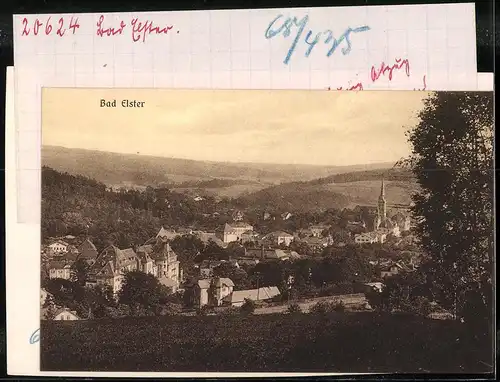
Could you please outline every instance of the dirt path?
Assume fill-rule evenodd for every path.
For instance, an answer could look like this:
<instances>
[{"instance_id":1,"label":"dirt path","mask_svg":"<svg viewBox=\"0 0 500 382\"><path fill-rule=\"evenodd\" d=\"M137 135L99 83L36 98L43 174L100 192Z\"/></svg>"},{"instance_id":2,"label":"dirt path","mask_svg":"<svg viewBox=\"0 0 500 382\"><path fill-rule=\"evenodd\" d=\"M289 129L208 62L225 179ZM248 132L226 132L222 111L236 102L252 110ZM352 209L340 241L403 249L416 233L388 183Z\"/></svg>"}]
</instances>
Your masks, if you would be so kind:
<instances>
[{"instance_id":1,"label":"dirt path","mask_svg":"<svg viewBox=\"0 0 500 382\"><path fill-rule=\"evenodd\" d=\"M321 301L335 302L340 300L347 308L352 307L364 307L367 302L366 298L364 294L353 294L351 295L347 295L331 296L309 299L301 301L294 301L299 305L303 312L308 312L312 306ZM288 308L288 304L284 304L282 305L272 306L268 307L260 308L255 309L254 314L264 314L281 313L285 312Z\"/></svg>"}]
</instances>

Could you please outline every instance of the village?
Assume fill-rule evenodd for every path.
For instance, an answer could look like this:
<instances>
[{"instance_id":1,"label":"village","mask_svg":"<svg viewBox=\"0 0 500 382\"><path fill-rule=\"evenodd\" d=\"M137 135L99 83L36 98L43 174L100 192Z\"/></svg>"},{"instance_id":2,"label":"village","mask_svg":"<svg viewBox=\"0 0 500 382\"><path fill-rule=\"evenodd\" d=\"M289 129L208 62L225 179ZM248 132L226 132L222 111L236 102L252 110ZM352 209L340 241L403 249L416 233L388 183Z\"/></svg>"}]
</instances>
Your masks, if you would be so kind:
<instances>
[{"instance_id":1,"label":"village","mask_svg":"<svg viewBox=\"0 0 500 382\"><path fill-rule=\"evenodd\" d=\"M377 270L372 279L359 281L354 293L344 293L329 295L322 293L297 300L298 305L307 311L316 302L331 301L353 310L371 310L364 291L381 292L385 278L403 272L411 272L418 268L419 255L415 248L410 217L407 210L396 209L389 217L385 192L384 179L382 180L374 221L370 224L364 221L348 222L353 230L343 235L341 240L334 240L327 224L317 224L295 232L274 231L269 233L255 231L253 226L246 222L244 212L237 210L232 212L231 222L225 224L219 232L208 232L182 227L176 229L160 227L156 235L144 243L133 248L119 248L114 245L107 246L99 251L88 237L80 238L70 235L52 239L42 247L41 258L42 265L41 318L47 319L46 311L51 309L51 320L72 320L83 319L75 311L63 306L54 305L49 292L43 286L43 280L74 280L76 264L85 265L88 273L85 278L85 287L91 288L96 286L108 288L116 299L121 289L126 273L136 271L151 275L172 294L184 295L183 312L189 314L201 309L209 309L213 312L229 307L241 307L248 299L257 304L256 313L286 312L290 302L290 292L295 282L293 272L279 285L269 285L269 281L263 280L252 288L246 288L230 278L227 269L250 273L259 265L277 263L288 264L316 258L329 249L348 251L354 247L365 248L388 245L403 255L395 259L378 257L369 261L369 266ZM198 239L207 246L226 251L226 256L210 255L202 257L199 251L194 256L200 261L187 265L182 263L170 243L181 237ZM292 213L285 213L278 217L284 220L292 218ZM277 219L267 212L262 219Z\"/></svg>"}]
</instances>

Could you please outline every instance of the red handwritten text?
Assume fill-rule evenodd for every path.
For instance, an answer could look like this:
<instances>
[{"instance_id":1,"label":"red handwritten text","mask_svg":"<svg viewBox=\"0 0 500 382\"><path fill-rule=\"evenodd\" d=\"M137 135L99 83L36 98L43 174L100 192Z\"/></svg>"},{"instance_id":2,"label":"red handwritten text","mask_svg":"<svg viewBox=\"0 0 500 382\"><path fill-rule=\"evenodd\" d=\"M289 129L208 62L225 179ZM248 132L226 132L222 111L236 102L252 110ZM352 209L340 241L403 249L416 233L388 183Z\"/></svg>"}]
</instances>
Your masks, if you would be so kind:
<instances>
[{"instance_id":1,"label":"red handwritten text","mask_svg":"<svg viewBox=\"0 0 500 382\"><path fill-rule=\"evenodd\" d=\"M77 17L71 17L69 20L62 17L59 18L56 23L52 24L52 20L50 15L45 22L37 18L33 23L29 22L27 18L22 18L22 28L21 36L27 36L32 35L36 36L40 34L50 35L54 33L61 38L65 33L68 28L73 31L73 34L75 34L77 29L80 28ZM65 25L69 24L66 30Z\"/></svg>"},{"instance_id":2,"label":"red handwritten text","mask_svg":"<svg viewBox=\"0 0 500 382\"><path fill-rule=\"evenodd\" d=\"M400 59L396 59L395 64L391 66L387 66L383 61L379 68L375 70L375 66L372 66L371 71L371 78L372 82L377 81L383 74L384 76L387 72L389 81L392 81L393 73L394 70L399 70L404 67L407 76L410 77L410 65L407 59L402 60Z\"/></svg>"},{"instance_id":3,"label":"red handwritten text","mask_svg":"<svg viewBox=\"0 0 500 382\"><path fill-rule=\"evenodd\" d=\"M126 25L124 21L123 20L120 22L120 26L117 28L113 27L103 28L104 16L105 15L101 15L97 23L97 35L101 37L106 36L113 36L118 34L122 34Z\"/></svg>"},{"instance_id":4,"label":"red handwritten text","mask_svg":"<svg viewBox=\"0 0 500 382\"><path fill-rule=\"evenodd\" d=\"M166 34L173 29L173 26L168 26L161 28L158 26L154 26L152 21L148 20L144 22L139 21L138 18L134 18L131 22L133 28L132 33L132 38L134 42L136 42L142 39L143 42L145 42L147 36L151 34Z\"/></svg>"},{"instance_id":5,"label":"red handwritten text","mask_svg":"<svg viewBox=\"0 0 500 382\"><path fill-rule=\"evenodd\" d=\"M414 88L413 90L424 91L425 91L427 86L426 81L426 75L424 75L423 78L423 88L419 89Z\"/></svg>"},{"instance_id":6,"label":"red handwritten text","mask_svg":"<svg viewBox=\"0 0 500 382\"><path fill-rule=\"evenodd\" d=\"M408 78L410 75L410 65L409 60L396 59L396 64L390 67L383 63L380 65L380 69L376 70L374 66L372 66L371 71L371 78L373 82L374 82L387 72L389 73L388 78L390 82L392 79L392 74L394 70L398 70L404 67ZM344 90L351 91L364 90L363 83L359 82L354 85L350 85L351 81L349 81L349 85L346 87L341 86L336 88L336 90ZM427 87L426 80L426 75L424 75L422 79L423 83L423 88L415 88L412 90L421 91L425 91ZM326 89L329 91L333 90L330 86Z\"/></svg>"},{"instance_id":7,"label":"red handwritten text","mask_svg":"<svg viewBox=\"0 0 500 382\"><path fill-rule=\"evenodd\" d=\"M351 90L349 91L358 90L363 90L363 86L361 82L358 82L357 84L350 86L344 89L343 87L337 87L337 90ZM330 91L330 88L329 89Z\"/></svg>"}]
</instances>

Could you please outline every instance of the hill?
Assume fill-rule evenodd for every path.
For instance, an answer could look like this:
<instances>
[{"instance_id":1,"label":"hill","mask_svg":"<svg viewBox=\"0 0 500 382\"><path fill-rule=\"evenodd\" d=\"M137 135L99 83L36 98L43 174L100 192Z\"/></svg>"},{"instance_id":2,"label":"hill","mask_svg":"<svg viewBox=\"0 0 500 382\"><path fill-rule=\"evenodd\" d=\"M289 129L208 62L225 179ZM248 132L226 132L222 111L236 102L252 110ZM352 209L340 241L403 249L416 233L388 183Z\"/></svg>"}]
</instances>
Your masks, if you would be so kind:
<instances>
[{"instance_id":1,"label":"hill","mask_svg":"<svg viewBox=\"0 0 500 382\"><path fill-rule=\"evenodd\" d=\"M165 185L171 188L208 189L214 194L238 186L238 192L225 192L232 196L237 196L240 192L250 191L285 182L300 181L306 181L350 171L356 171L388 167L388 164L341 166L285 165L281 164L212 162L140 155L124 154L50 146L43 146L42 151L42 164L55 170L72 174L85 176L115 187L124 186L128 188Z\"/></svg>"},{"instance_id":2,"label":"hill","mask_svg":"<svg viewBox=\"0 0 500 382\"><path fill-rule=\"evenodd\" d=\"M41 355L41 370L76 371L112 371L215 372L301 372L416 373L420 372L449 373L469 373L490 371L485 364L491 364L491 341L479 344L472 342L465 327L456 322L426 319L413 316L365 313L335 313L326 316L309 314L289 315L276 314L247 316L163 316L81 321L43 321L41 327L40 351Z\"/></svg>"},{"instance_id":3,"label":"hill","mask_svg":"<svg viewBox=\"0 0 500 382\"><path fill-rule=\"evenodd\" d=\"M341 209L354 207L356 205L363 205L372 206L376 205L380 189L382 176L385 181L386 198L389 205L409 205L411 201L411 195L419 189L410 171L400 169L386 168L366 171L352 172L332 175L327 177L304 182L291 182L269 187L240 197L240 199L249 205L257 205L263 208L305 212L310 211L318 211L333 208Z\"/></svg>"}]
</instances>

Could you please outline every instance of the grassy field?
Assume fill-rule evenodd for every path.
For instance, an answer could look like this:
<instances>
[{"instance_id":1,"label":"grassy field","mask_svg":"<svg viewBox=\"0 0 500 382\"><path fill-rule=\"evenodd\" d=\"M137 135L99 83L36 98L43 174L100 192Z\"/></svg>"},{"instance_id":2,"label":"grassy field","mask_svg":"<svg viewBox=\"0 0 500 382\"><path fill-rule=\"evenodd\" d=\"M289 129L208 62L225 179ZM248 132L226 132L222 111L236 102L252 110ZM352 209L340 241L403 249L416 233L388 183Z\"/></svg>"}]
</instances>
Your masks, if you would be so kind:
<instances>
[{"instance_id":1,"label":"grassy field","mask_svg":"<svg viewBox=\"0 0 500 382\"><path fill-rule=\"evenodd\" d=\"M323 185L329 191L349 196L353 204L366 205L376 205L378 196L380 195L381 180L369 180L367 181L360 181ZM409 205L411 201L411 195L418 190L417 185L413 182L389 181L385 181L386 200L391 204L398 204Z\"/></svg>"},{"instance_id":2,"label":"grassy field","mask_svg":"<svg viewBox=\"0 0 500 382\"><path fill-rule=\"evenodd\" d=\"M469 373L490 371L484 363L491 364L491 349L467 341L463 335L466 331L458 323L403 316L380 315L372 313L333 313L327 316L318 316L306 314L288 315L231 316L181 317L148 317L86 321L63 321L41 322L41 370L88 371L121 371L222 372L250 371L368 372L398 372Z\"/></svg>"}]
</instances>

